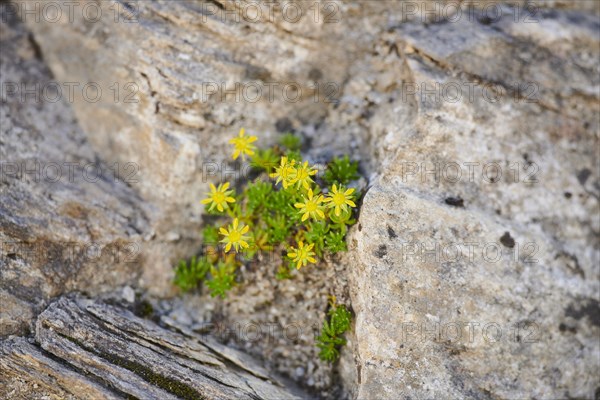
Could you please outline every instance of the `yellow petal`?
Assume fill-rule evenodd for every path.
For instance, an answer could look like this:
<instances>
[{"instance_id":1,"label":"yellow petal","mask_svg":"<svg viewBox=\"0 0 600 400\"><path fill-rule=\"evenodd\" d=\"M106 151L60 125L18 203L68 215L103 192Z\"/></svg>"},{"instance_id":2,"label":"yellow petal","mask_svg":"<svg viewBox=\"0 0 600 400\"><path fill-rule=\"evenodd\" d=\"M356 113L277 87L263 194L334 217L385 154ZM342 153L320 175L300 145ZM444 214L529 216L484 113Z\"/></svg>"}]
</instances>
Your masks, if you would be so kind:
<instances>
[{"instance_id":1,"label":"yellow petal","mask_svg":"<svg viewBox=\"0 0 600 400\"><path fill-rule=\"evenodd\" d=\"M223 206L219 203L218 205L217 203L217 209L221 212L225 211L224 210Z\"/></svg>"},{"instance_id":2,"label":"yellow petal","mask_svg":"<svg viewBox=\"0 0 600 400\"><path fill-rule=\"evenodd\" d=\"M307 212L302 216L301 221L306 221L308 218L309 217L309 213Z\"/></svg>"},{"instance_id":3,"label":"yellow petal","mask_svg":"<svg viewBox=\"0 0 600 400\"><path fill-rule=\"evenodd\" d=\"M236 231L239 223L238 218L235 218L233 222L233 227Z\"/></svg>"},{"instance_id":4,"label":"yellow petal","mask_svg":"<svg viewBox=\"0 0 600 400\"><path fill-rule=\"evenodd\" d=\"M256 141L258 138L255 136L250 136L248 139L248 143L252 143Z\"/></svg>"},{"instance_id":5,"label":"yellow petal","mask_svg":"<svg viewBox=\"0 0 600 400\"><path fill-rule=\"evenodd\" d=\"M225 247L225 252L229 252L232 246L232 243L227 243L227 245Z\"/></svg>"},{"instance_id":6,"label":"yellow petal","mask_svg":"<svg viewBox=\"0 0 600 400\"><path fill-rule=\"evenodd\" d=\"M222 184L221 187L221 191L224 191L228 189L226 188L228 188L230 184L229 182L226 182Z\"/></svg>"},{"instance_id":7,"label":"yellow petal","mask_svg":"<svg viewBox=\"0 0 600 400\"><path fill-rule=\"evenodd\" d=\"M297 269L300 269L302 265L302 263L303 262L299 261L297 263Z\"/></svg>"},{"instance_id":8,"label":"yellow petal","mask_svg":"<svg viewBox=\"0 0 600 400\"><path fill-rule=\"evenodd\" d=\"M241 151L236 149L234 152L232 158L233 156L233 160L235 160L239 157L240 153L240 152Z\"/></svg>"},{"instance_id":9,"label":"yellow petal","mask_svg":"<svg viewBox=\"0 0 600 400\"><path fill-rule=\"evenodd\" d=\"M294 206L296 208L304 208L305 206L304 204L300 203L295 203Z\"/></svg>"},{"instance_id":10,"label":"yellow petal","mask_svg":"<svg viewBox=\"0 0 600 400\"><path fill-rule=\"evenodd\" d=\"M229 234L227 230L222 227L219 230L220 233L226 236L230 235Z\"/></svg>"},{"instance_id":11,"label":"yellow petal","mask_svg":"<svg viewBox=\"0 0 600 400\"><path fill-rule=\"evenodd\" d=\"M350 194L354 193L355 189L353 188L351 188L347 190L343 193L346 195L352 195Z\"/></svg>"},{"instance_id":12,"label":"yellow petal","mask_svg":"<svg viewBox=\"0 0 600 400\"><path fill-rule=\"evenodd\" d=\"M312 257L307 257L307 260L311 262L312 263L316 263L316 260Z\"/></svg>"},{"instance_id":13,"label":"yellow petal","mask_svg":"<svg viewBox=\"0 0 600 400\"><path fill-rule=\"evenodd\" d=\"M332 192L335 192L333 193L337 192L337 188L335 184L332 186Z\"/></svg>"},{"instance_id":14,"label":"yellow petal","mask_svg":"<svg viewBox=\"0 0 600 400\"><path fill-rule=\"evenodd\" d=\"M291 258L295 258L297 253L292 252L288 252L290 253L287 253L287 256Z\"/></svg>"},{"instance_id":15,"label":"yellow petal","mask_svg":"<svg viewBox=\"0 0 600 400\"><path fill-rule=\"evenodd\" d=\"M235 202L235 199L232 197L226 197L225 200L226 202L233 203Z\"/></svg>"},{"instance_id":16,"label":"yellow petal","mask_svg":"<svg viewBox=\"0 0 600 400\"><path fill-rule=\"evenodd\" d=\"M240 245L244 248L248 248L249 246L247 242L242 240L240 240Z\"/></svg>"},{"instance_id":17,"label":"yellow petal","mask_svg":"<svg viewBox=\"0 0 600 400\"><path fill-rule=\"evenodd\" d=\"M349 200L346 200L346 204L350 205L352 207L356 207L356 205L353 201Z\"/></svg>"},{"instance_id":18,"label":"yellow petal","mask_svg":"<svg viewBox=\"0 0 600 400\"><path fill-rule=\"evenodd\" d=\"M335 214L336 216L340 216L341 210L340 212L340 208L341 207L337 206L335 208Z\"/></svg>"},{"instance_id":19,"label":"yellow petal","mask_svg":"<svg viewBox=\"0 0 600 400\"><path fill-rule=\"evenodd\" d=\"M241 231L242 234L247 233L249 231L249 227L247 224Z\"/></svg>"},{"instance_id":20,"label":"yellow petal","mask_svg":"<svg viewBox=\"0 0 600 400\"><path fill-rule=\"evenodd\" d=\"M316 211L317 215L321 218L325 218L325 216L322 210L318 209Z\"/></svg>"},{"instance_id":21,"label":"yellow petal","mask_svg":"<svg viewBox=\"0 0 600 400\"><path fill-rule=\"evenodd\" d=\"M203 204L207 204L211 202L213 200L210 198L205 199L201 200L202 205Z\"/></svg>"},{"instance_id":22,"label":"yellow petal","mask_svg":"<svg viewBox=\"0 0 600 400\"><path fill-rule=\"evenodd\" d=\"M209 183L209 185L211 189L211 190L213 193L217 191L217 189L213 183Z\"/></svg>"}]
</instances>

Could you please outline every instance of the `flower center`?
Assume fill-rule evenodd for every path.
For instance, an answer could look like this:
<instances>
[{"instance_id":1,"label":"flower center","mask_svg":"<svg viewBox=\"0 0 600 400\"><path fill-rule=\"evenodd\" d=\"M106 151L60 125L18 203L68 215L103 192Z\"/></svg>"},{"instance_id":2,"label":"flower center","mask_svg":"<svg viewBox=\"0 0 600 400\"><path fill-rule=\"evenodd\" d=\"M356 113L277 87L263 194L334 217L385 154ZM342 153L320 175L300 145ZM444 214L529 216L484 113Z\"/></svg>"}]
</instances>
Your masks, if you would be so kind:
<instances>
[{"instance_id":1,"label":"flower center","mask_svg":"<svg viewBox=\"0 0 600 400\"><path fill-rule=\"evenodd\" d=\"M243 151L247 149L249 144L247 139L243 138L238 138L235 143L234 145L237 150Z\"/></svg>"},{"instance_id":2,"label":"flower center","mask_svg":"<svg viewBox=\"0 0 600 400\"><path fill-rule=\"evenodd\" d=\"M294 171L294 168L292 167L285 167L282 171L281 175L285 178L289 177Z\"/></svg>"},{"instance_id":3,"label":"flower center","mask_svg":"<svg viewBox=\"0 0 600 400\"><path fill-rule=\"evenodd\" d=\"M231 231L229 235L229 241L232 242L238 242L241 238L241 233L237 231Z\"/></svg>"},{"instance_id":4,"label":"flower center","mask_svg":"<svg viewBox=\"0 0 600 400\"><path fill-rule=\"evenodd\" d=\"M306 209L308 212L312 212L316 210L317 208L317 204L314 202L309 202L307 203L306 204Z\"/></svg>"},{"instance_id":5,"label":"flower center","mask_svg":"<svg viewBox=\"0 0 600 400\"><path fill-rule=\"evenodd\" d=\"M346 199L343 193L336 193L333 197L333 202L337 205L342 205L344 204Z\"/></svg>"},{"instance_id":6,"label":"flower center","mask_svg":"<svg viewBox=\"0 0 600 400\"><path fill-rule=\"evenodd\" d=\"M302 248L304 249L300 249L298 253L298 258L301 260L303 260L307 258L307 252L306 248Z\"/></svg>"},{"instance_id":7,"label":"flower center","mask_svg":"<svg viewBox=\"0 0 600 400\"><path fill-rule=\"evenodd\" d=\"M218 192L213 195L213 199L215 203L220 203L224 202L225 198L225 196L223 193L219 192Z\"/></svg>"},{"instance_id":8,"label":"flower center","mask_svg":"<svg viewBox=\"0 0 600 400\"><path fill-rule=\"evenodd\" d=\"M298 171L297 169L297 179L299 180L303 180L307 178L308 176L308 175L307 171L303 169L299 169Z\"/></svg>"}]
</instances>

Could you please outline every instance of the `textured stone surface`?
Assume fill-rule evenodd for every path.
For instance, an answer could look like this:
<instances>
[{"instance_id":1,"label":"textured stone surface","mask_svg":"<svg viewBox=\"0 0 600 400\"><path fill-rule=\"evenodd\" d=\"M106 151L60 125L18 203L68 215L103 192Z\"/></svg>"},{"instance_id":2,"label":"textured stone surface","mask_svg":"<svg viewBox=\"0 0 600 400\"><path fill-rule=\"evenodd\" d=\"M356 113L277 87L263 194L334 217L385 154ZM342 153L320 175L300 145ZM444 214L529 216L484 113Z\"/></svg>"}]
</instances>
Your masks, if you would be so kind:
<instances>
[{"instance_id":1,"label":"textured stone surface","mask_svg":"<svg viewBox=\"0 0 600 400\"><path fill-rule=\"evenodd\" d=\"M324 23L322 15L316 23L307 3L303 5L302 19L296 23L288 23L280 16L269 23L267 9L261 12L262 18L255 23L236 23L233 18L241 13L238 2L136 2L133 13L120 1L100 2L102 19L90 23L79 11L71 23L65 5L64 18L56 23L38 23L32 18L24 19L39 43L45 58L58 80L85 83L97 82L105 94L96 102L87 102L80 91L76 91L74 110L84 131L105 160L123 165L130 162L139 167L139 178L134 185L148 201L157 205L157 212L151 216L156 242L177 238L169 249L154 245L153 263L145 269L145 282L149 289L159 293L169 291L173 263L196 249L202 210L197 201L208 189L208 180L219 181L222 173L208 174L216 166L221 170L234 170L240 176L240 167L222 165L231 155L226 141L243 127L261 134L261 139L268 141L277 132L320 123L326 112L323 101L327 88L315 91L315 81L342 84L350 56L337 42L346 31L346 25ZM115 83L123 89L116 103L110 87ZM125 102L125 95L133 92L133 103ZM237 95L224 92L237 86ZM303 94L297 101L294 87ZM252 85L260 88L258 93L252 92ZM287 83L289 94L281 93ZM215 95L209 96L216 86L219 90ZM223 15L223 9L229 10L230 16ZM126 22L132 14L136 20Z\"/></svg>"},{"instance_id":2,"label":"textured stone surface","mask_svg":"<svg viewBox=\"0 0 600 400\"><path fill-rule=\"evenodd\" d=\"M44 351L22 339L9 339L2 343L3 358L0 363L3 385L0 393L11 398L30 398L32 394L38 398L43 394L69 398L110 399L131 397L149 399L231 399L293 399L300 398L286 389L248 356L226 348L208 338L192 334L185 335L164 329L149 321L137 317L126 309L79 297L57 299L39 317L36 324L36 341Z\"/></svg>"},{"instance_id":3,"label":"textured stone surface","mask_svg":"<svg viewBox=\"0 0 600 400\"><path fill-rule=\"evenodd\" d=\"M416 23L403 24L389 33L399 52L407 91L414 93L410 84L431 89L437 84L465 87L461 101L451 101L439 88L429 95L402 93L402 87L389 91L390 102L377 108L371 120L371 136L380 143L382 167L363 201L359 223L352 235L354 262L349 274L353 308L356 313L355 348L359 379L354 394L360 398L394 398L407 396L421 398L557 398L570 397L593 398L598 392L600 319L598 255L599 209L598 163L599 53L598 17L574 11L552 11L533 24L515 24L510 16L490 24L466 21L426 26ZM482 88L495 86L504 93L495 104L486 99ZM536 86L535 97L523 96L518 87ZM473 99L468 99L468 84L473 84Z\"/></svg>"},{"instance_id":4,"label":"textured stone surface","mask_svg":"<svg viewBox=\"0 0 600 400\"><path fill-rule=\"evenodd\" d=\"M297 340L231 340L268 360L272 367L325 394L338 397L340 391L326 391L341 380L350 398L445 397L459 398L570 397L594 398L599 365L598 328L598 210L599 5L592 1L550 1L536 3L532 17L520 2L509 5L491 1L461 2L474 13L451 14L452 7L430 12L422 2L412 14L398 1L339 2L338 23L315 22L310 13L294 24L277 17L254 22L230 20L248 3L219 0L215 2L137 2L136 23L114 22L114 6L122 8L125 2L104 2L101 22L28 23L47 63L60 81L97 82L107 93L111 84L136 83L139 103L117 105L109 95L92 104L78 97L73 110L94 148L106 161L139 164L139 181L132 184L148 205L149 245L141 284L155 293L168 293L172 261L196 251L202 210L196 202L207 188L202 175L204 161L221 163L229 153L225 141L243 125L268 143L278 131L293 129L304 137L309 160L322 161L334 153L347 152L359 160L371 187L362 203L359 222L350 236L351 251L330 265L302 271L302 276L291 282L274 282L271 264L242 270L244 281L226 302L192 296L164 307L170 312L163 322L196 328L211 321L230 329L255 323L267 328L273 322L277 333L288 324L301 323L308 335ZM333 370L317 361L309 332L324 315L327 293L347 303L350 298L356 317L342 361ZM335 83L337 103L315 102L311 96L295 103L263 97L255 103L216 94L202 102L207 83L256 84L298 82L309 96L314 81ZM21 307L18 299L10 299L12 314ZM455 324L462 324L461 337L456 339ZM437 256L422 252L438 246ZM502 259L490 262L498 248ZM451 100L459 87L461 100Z\"/></svg>"},{"instance_id":5,"label":"textured stone surface","mask_svg":"<svg viewBox=\"0 0 600 400\"><path fill-rule=\"evenodd\" d=\"M52 80L52 75L39 57L37 48L30 35L15 18L7 18L4 13L8 5L4 2L0 7L2 18L0 25L0 82L3 91L0 103L0 158L1 162L0 191L0 336L28 332L37 312L41 311L49 299L68 291L78 289L96 293L126 282L136 282L141 272L143 234L149 231L145 207L140 197L124 182L111 175L110 166L100 161L77 124L74 116L66 101L43 101L40 93ZM17 95L10 95L11 85L17 85ZM25 88L34 94L24 95Z\"/></svg>"}]
</instances>

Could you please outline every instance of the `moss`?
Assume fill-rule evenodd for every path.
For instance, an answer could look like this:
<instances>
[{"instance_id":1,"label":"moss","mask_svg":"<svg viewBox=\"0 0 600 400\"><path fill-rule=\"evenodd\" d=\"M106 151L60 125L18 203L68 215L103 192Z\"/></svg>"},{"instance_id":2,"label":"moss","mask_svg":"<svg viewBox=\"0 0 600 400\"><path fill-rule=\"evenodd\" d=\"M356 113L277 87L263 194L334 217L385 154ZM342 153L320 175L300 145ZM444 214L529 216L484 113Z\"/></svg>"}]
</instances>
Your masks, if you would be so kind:
<instances>
[{"instance_id":1,"label":"moss","mask_svg":"<svg viewBox=\"0 0 600 400\"><path fill-rule=\"evenodd\" d=\"M149 368L133 361L114 355L105 353L101 353L98 355L109 361L113 364L122 367L131 371L146 381L171 393L183 399L192 400L204 399L205 397L189 386L181 382L168 378L156 373Z\"/></svg>"}]
</instances>

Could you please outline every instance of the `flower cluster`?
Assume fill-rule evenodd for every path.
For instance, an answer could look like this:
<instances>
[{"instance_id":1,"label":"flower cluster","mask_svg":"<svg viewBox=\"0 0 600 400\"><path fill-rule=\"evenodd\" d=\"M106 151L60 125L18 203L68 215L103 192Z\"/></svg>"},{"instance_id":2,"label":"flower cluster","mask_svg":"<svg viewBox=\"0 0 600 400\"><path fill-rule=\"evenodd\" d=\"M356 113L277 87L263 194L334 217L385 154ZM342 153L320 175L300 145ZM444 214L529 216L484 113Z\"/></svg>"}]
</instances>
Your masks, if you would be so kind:
<instances>
[{"instance_id":1,"label":"flower cluster","mask_svg":"<svg viewBox=\"0 0 600 400\"><path fill-rule=\"evenodd\" d=\"M332 159L322 177L317 174L317 168L301 158L300 153L301 138L291 134L282 135L279 144L267 149L257 149L254 144L258 138L247 134L242 128L237 136L229 141L233 146L232 160L249 158L250 165L254 167L254 179L246 184L235 182L236 188L227 181L216 186L210 183L210 191L202 201L209 215L226 217L230 220L223 225L205 228L204 241L211 244L206 251L211 266L194 264L194 271L201 271L204 275L193 282L213 278L206 283L213 294L224 295L235 283L236 263L240 264L240 258L253 258L256 254L273 251L280 252L286 262L278 268L277 278L291 278L293 271L317 262L325 253L334 253L346 250L345 236L349 225L354 224L353 214L357 193L349 184L358 178L358 165L347 157ZM188 277L192 275L184 262L178 270L178 281L182 287L189 288L194 286Z\"/></svg>"}]
</instances>

